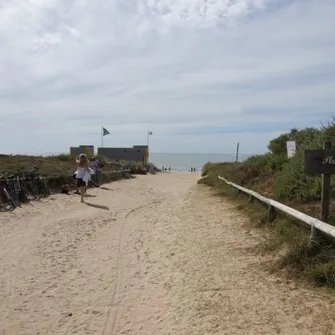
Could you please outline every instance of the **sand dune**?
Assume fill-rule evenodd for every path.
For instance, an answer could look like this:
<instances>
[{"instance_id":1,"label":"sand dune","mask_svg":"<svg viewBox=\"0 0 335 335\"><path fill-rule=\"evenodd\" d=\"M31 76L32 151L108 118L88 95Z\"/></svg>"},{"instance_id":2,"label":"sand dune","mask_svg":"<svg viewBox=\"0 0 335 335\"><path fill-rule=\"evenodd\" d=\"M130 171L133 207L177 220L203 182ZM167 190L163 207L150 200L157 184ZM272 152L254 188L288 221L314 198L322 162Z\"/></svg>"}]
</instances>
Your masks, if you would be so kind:
<instances>
[{"instance_id":1,"label":"sand dune","mask_svg":"<svg viewBox=\"0 0 335 335\"><path fill-rule=\"evenodd\" d=\"M86 204L81 204L78 195L56 195L42 202L24 206L11 213L0 213L0 334L153 334L158 335L177 334L335 334L333 300L321 291L315 292L264 272L261 267L263 259L246 251L258 241L257 233L248 232L245 218L229 203L212 196L209 190L196 185L197 174L173 173L160 175L141 176L136 179L112 183L91 191Z\"/></svg>"}]
</instances>

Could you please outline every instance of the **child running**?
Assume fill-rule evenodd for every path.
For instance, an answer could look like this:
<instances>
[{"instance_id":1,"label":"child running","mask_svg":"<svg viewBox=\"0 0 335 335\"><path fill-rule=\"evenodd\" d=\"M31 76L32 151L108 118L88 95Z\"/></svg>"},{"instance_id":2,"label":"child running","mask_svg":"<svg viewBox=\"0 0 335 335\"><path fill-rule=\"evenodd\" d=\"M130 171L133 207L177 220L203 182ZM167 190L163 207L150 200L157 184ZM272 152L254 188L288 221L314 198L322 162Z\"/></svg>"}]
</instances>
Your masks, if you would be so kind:
<instances>
[{"instance_id":1,"label":"child running","mask_svg":"<svg viewBox=\"0 0 335 335\"><path fill-rule=\"evenodd\" d=\"M81 200L82 204L84 201L84 195L86 194L87 186L88 182L90 178L90 163L85 154L81 154L76 158L77 168L76 176L77 180L77 187L80 188Z\"/></svg>"}]
</instances>

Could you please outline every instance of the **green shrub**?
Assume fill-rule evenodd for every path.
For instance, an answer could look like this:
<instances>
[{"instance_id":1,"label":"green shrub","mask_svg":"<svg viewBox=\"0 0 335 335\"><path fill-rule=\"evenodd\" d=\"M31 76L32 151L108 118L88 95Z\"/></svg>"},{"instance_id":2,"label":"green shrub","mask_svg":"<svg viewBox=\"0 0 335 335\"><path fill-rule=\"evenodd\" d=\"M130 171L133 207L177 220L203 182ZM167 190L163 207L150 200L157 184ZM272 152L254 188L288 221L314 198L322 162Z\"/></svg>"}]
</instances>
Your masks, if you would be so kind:
<instances>
[{"instance_id":1,"label":"green shrub","mask_svg":"<svg viewBox=\"0 0 335 335\"><path fill-rule=\"evenodd\" d=\"M256 185L256 189L259 184L271 179L267 187L272 189L272 191L278 199L284 199L302 202L319 200L321 191L321 178L319 175L313 176L304 174L304 151L307 149L321 149L324 141L329 140L335 141L335 120L326 126L320 129L312 128L308 128L301 130L293 129L289 132L281 135L270 142L268 147L269 152L263 155L256 155L249 158L242 163L208 163L203 167L202 176L208 175L206 183L216 184L218 174L229 180L241 185L252 188ZM286 140L296 141L297 149L295 156L289 159L287 157ZM335 192L335 181L332 180L332 188Z\"/></svg>"},{"instance_id":2,"label":"green shrub","mask_svg":"<svg viewBox=\"0 0 335 335\"><path fill-rule=\"evenodd\" d=\"M328 136L320 130L317 136L313 132L313 137L308 131L305 139L305 143L301 144L297 150L295 156L289 159L283 166L282 170L277 172L274 183L274 191L277 198L282 199L291 199L303 202L317 200L320 198L321 190L321 175L307 175L304 171L304 151L307 149L321 149L324 141L328 139ZM334 185L334 181L332 181L332 189Z\"/></svg>"},{"instance_id":3,"label":"green shrub","mask_svg":"<svg viewBox=\"0 0 335 335\"><path fill-rule=\"evenodd\" d=\"M128 163L127 164L130 170L130 173L135 174L141 174L146 172L146 169L143 163L142 162L138 162L132 161Z\"/></svg>"},{"instance_id":4,"label":"green shrub","mask_svg":"<svg viewBox=\"0 0 335 335\"><path fill-rule=\"evenodd\" d=\"M288 133L283 134L276 138L271 141L268 146L269 151L273 154L277 156L286 156L287 154L286 141L295 141L298 149L303 145L315 141L320 135L321 131L315 128L307 128L299 131L294 128Z\"/></svg>"},{"instance_id":5,"label":"green shrub","mask_svg":"<svg viewBox=\"0 0 335 335\"><path fill-rule=\"evenodd\" d=\"M290 133L284 134L270 142L269 147L270 152L264 155L258 155L251 157L243 163L207 163L202 170L202 175L208 176L199 182L213 187L218 195L233 197L238 204L237 208L244 210L253 227L261 227L266 231L262 252L274 252L276 256L271 268L275 270L286 269L289 275L307 278L318 285L326 285L335 288L335 246L333 241L318 235L318 244L310 241L310 227L284 216L279 213L275 221L270 224L268 220L268 214L265 208L255 201L251 204L246 202L246 196L237 194L236 190L218 179L216 175L221 175L227 179L241 185L247 184L247 188L255 189L262 193L273 187L276 197L284 200L283 202L290 206L315 217L318 216L320 206L318 201L321 194L321 175L312 176L304 174L304 150L309 149L321 149L324 141L332 141L335 145L335 120L327 126L320 129L309 128L299 131L293 128ZM297 149L295 156L287 159L286 144L287 139L296 141ZM335 177L332 181L333 196L335 196Z\"/></svg>"},{"instance_id":6,"label":"green shrub","mask_svg":"<svg viewBox=\"0 0 335 335\"><path fill-rule=\"evenodd\" d=\"M264 171L268 169L269 168L269 164L268 155L266 154L264 155L257 155L249 157L243 164L244 166L255 167L259 169Z\"/></svg>"},{"instance_id":7,"label":"green shrub","mask_svg":"<svg viewBox=\"0 0 335 335\"><path fill-rule=\"evenodd\" d=\"M205 164L202 169L201 174L202 177L206 176L210 170L212 166L212 164L213 163L209 162Z\"/></svg>"},{"instance_id":8,"label":"green shrub","mask_svg":"<svg viewBox=\"0 0 335 335\"><path fill-rule=\"evenodd\" d=\"M229 180L241 185L249 185L254 183L264 176L273 175L276 170L280 170L283 165L288 159L284 156L276 156L270 153L262 155L256 155L249 158L243 163L212 163L210 162L205 165L202 170L202 176L208 176L207 183L211 182L214 183L217 178L217 174Z\"/></svg>"},{"instance_id":9,"label":"green shrub","mask_svg":"<svg viewBox=\"0 0 335 335\"><path fill-rule=\"evenodd\" d=\"M308 273L317 285L326 285L334 288L335 286L335 261L333 260L323 264L319 264L314 267L309 269Z\"/></svg>"},{"instance_id":10,"label":"green shrub","mask_svg":"<svg viewBox=\"0 0 335 335\"><path fill-rule=\"evenodd\" d=\"M58 161L66 162L71 160L70 155L66 154L58 154L60 155L56 155L49 157L53 159L54 159Z\"/></svg>"},{"instance_id":11,"label":"green shrub","mask_svg":"<svg viewBox=\"0 0 335 335\"><path fill-rule=\"evenodd\" d=\"M309 176L304 173L304 151L305 150L301 149L296 152L295 156L291 158L289 162L286 163L281 171L277 173L274 183L274 191L277 198L282 199L294 199L302 201L309 201L318 199L320 195L321 184L321 180L320 176Z\"/></svg>"}]
</instances>

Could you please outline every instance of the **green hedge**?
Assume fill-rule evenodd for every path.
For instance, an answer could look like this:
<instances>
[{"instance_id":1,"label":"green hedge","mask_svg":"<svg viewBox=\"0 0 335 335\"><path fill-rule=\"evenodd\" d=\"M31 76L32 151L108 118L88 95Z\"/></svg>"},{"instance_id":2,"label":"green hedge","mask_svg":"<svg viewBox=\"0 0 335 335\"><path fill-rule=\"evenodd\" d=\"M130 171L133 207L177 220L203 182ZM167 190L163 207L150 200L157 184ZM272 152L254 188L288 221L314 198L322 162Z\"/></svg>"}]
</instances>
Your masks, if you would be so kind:
<instances>
[{"instance_id":1,"label":"green hedge","mask_svg":"<svg viewBox=\"0 0 335 335\"><path fill-rule=\"evenodd\" d=\"M276 198L297 201L302 203L319 199L321 192L321 179L320 175L312 176L304 174L304 151L307 149L318 149L322 148L323 142L328 140L335 142L335 123L334 121L327 126L319 129L313 128L308 128L301 130L293 129L289 132L280 136L269 143L269 152L263 155L252 156L243 163L207 163L202 170L202 175L209 175L210 180L213 176L212 184L216 182L217 176L219 174L231 181L247 187L256 186L267 180L271 180L273 187L272 191ZM287 158L286 147L286 141L291 140L296 141L297 149L295 156L289 159ZM334 194L335 192L335 183L332 179L332 188Z\"/></svg>"}]
</instances>

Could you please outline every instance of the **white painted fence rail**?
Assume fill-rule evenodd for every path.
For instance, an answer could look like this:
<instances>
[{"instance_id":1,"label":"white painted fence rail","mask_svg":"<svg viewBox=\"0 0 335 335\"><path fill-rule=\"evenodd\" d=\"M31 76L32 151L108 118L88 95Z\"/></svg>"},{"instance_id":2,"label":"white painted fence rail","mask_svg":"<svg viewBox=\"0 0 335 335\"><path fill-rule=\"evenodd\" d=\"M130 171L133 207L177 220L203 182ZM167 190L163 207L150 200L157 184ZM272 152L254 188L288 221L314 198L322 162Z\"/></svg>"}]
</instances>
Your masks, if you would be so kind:
<instances>
[{"instance_id":1,"label":"white painted fence rail","mask_svg":"<svg viewBox=\"0 0 335 335\"><path fill-rule=\"evenodd\" d=\"M314 228L334 238L335 238L335 227L328 224L318 219L298 211L290 207L271 199L265 197L261 195L256 192L243 187L234 183L230 182L226 179L220 176L217 177L223 181L227 184L247 194L248 194L262 202L276 208L284 213L301 221L307 224Z\"/></svg>"}]
</instances>

